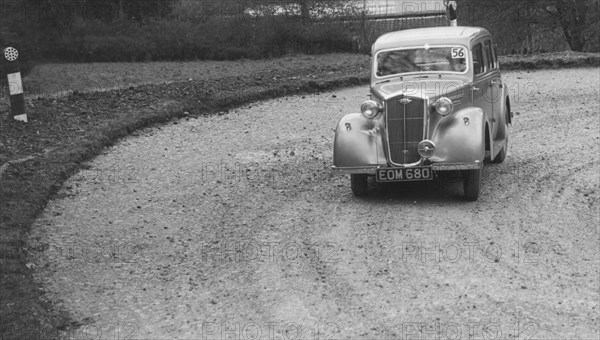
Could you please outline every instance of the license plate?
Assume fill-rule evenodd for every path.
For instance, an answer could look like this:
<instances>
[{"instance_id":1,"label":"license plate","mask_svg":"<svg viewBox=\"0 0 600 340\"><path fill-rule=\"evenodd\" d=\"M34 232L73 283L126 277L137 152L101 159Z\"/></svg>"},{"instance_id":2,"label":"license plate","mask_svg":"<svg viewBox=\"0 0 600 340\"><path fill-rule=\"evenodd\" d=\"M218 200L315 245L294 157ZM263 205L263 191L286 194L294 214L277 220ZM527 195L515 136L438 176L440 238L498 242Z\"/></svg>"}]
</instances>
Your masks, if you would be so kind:
<instances>
[{"instance_id":1,"label":"license plate","mask_svg":"<svg viewBox=\"0 0 600 340\"><path fill-rule=\"evenodd\" d=\"M393 182L410 181L414 181L433 180L433 172L431 167L411 167L409 168L392 168L378 169L376 172L376 182Z\"/></svg>"}]
</instances>

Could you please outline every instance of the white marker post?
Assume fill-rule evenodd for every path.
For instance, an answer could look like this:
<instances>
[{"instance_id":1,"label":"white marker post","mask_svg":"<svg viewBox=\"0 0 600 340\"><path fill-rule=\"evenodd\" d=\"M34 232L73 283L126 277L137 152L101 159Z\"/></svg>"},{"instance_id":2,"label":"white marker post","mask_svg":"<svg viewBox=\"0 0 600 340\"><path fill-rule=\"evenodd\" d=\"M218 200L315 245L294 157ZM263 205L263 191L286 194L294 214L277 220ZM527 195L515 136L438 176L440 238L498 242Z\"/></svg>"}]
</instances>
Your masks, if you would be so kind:
<instances>
[{"instance_id":1,"label":"white marker post","mask_svg":"<svg viewBox=\"0 0 600 340\"><path fill-rule=\"evenodd\" d=\"M11 111L15 120L27 122L27 116L25 112L25 105L22 82L19 65L17 61L18 57L18 50L12 47L8 47L3 50L3 55L6 61L6 70L10 97Z\"/></svg>"},{"instance_id":2,"label":"white marker post","mask_svg":"<svg viewBox=\"0 0 600 340\"><path fill-rule=\"evenodd\" d=\"M446 1L446 6L447 10L448 18L450 22L450 26L457 26L457 12L456 14L457 5L456 1Z\"/></svg>"}]
</instances>

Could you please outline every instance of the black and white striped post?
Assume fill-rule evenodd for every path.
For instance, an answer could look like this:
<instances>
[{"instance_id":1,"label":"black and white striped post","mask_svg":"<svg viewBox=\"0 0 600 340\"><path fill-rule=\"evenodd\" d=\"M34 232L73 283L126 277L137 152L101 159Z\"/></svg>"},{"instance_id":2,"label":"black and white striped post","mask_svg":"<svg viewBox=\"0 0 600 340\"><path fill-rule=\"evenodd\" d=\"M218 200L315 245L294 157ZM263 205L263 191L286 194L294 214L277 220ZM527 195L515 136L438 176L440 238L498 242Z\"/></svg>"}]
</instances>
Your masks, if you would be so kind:
<instances>
[{"instance_id":1,"label":"black and white striped post","mask_svg":"<svg viewBox=\"0 0 600 340\"><path fill-rule=\"evenodd\" d=\"M7 75L8 84L10 97L11 111L14 119L20 121L27 122L27 116L25 112L25 105L22 81L19 65L17 60L19 55L17 49L12 47L8 47L3 50L3 56L5 60L5 68Z\"/></svg>"},{"instance_id":2,"label":"black and white striped post","mask_svg":"<svg viewBox=\"0 0 600 340\"><path fill-rule=\"evenodd\" d=\"M456 1L448 1L447 4L448 17L450 22L450 26L457 26L457 12L456 14L457 5Z\"/></svg>"}]
</instances>

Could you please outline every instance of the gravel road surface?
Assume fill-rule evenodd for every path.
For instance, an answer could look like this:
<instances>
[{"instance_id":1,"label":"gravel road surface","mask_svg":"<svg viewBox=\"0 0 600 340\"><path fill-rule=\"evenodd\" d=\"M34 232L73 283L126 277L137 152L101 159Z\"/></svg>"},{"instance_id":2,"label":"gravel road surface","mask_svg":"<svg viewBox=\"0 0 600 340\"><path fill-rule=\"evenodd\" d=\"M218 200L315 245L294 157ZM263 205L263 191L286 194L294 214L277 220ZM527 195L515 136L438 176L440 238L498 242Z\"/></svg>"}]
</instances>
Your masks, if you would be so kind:
<instances>
[{"instance_id":1,"label":"gravel road surface","mask_svg":"<svg viewBox=\"0 0 600 340\"><path fill-rule=\"evenodd\" d=\"M343 113L356 112L369 91L367 87L344 89L334 93L289 97L249 105L222 115L180 121L140 131L111 148L70 179L33 226L29 246L31 267L49 302L66 311L77 321L61 334L64 338L123 339L596 339L600 338L599 275L599 101L597 68L505 73L516 114L510 133L510 147L506 163L484 167L483 190L478 202L463 202L461 184L449 178L430 182L383 186L374 184L369 197L358 199L351 194L349 178L331 176L333 128Z\"/></svg>"}]
</instances>

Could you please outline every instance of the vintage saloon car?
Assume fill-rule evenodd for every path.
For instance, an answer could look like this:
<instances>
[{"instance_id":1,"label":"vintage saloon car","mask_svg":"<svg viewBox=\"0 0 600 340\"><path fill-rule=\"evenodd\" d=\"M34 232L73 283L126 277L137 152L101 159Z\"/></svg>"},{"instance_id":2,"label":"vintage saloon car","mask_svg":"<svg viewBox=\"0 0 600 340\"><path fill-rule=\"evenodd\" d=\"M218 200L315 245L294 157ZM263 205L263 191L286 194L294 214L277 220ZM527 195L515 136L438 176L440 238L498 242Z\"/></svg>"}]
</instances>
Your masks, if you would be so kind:
<instances>
[{"instance_id":1,"label":"vintage saloon car","mask_svg":"<svg viewBox=\"0 0 600 340\"><path fill-rule=\"evenodd\" d=\"M361 105L361 113L348 114L341 118L335 132L333 172L340 174L351 174L351 189L356 196L367 195L367 178L374 175L376 182L419 181L432 180L437 172L451 171L463 178L465 199L477 200L480 190L483 161L504 162L508 146L508 127L512 117L507 85L502 83L494 40L488 31L484 28L455 26L404 30L383 35L372 45L371 64L370 98Z\"/></svg>"}]
</instances>

